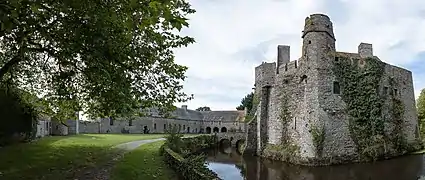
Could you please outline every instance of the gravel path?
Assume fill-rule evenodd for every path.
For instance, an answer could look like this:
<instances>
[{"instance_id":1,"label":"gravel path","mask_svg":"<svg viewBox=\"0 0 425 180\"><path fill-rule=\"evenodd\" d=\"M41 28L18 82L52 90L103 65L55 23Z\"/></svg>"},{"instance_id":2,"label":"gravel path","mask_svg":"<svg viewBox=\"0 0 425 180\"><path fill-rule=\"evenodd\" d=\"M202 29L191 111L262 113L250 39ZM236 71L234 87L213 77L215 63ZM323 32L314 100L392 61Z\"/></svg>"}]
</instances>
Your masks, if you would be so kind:
<instances>
[{"instance_id":1,"label":"gravel path","mask_svg":"<svg viewBox=\"0 0 425 180\"><path fill-rule=\"evenodd\" d=\"M165 138L157 138L159 139L154 139L144 140L134 141L121 144L120 144L114 147L116 148L127 151L130 151L135 149L140 146L144 144L158 141L165 140Z\"/></svg>"},{"instance_id":2,"label":"gravel path","mask_svg":"<svg viewBox=\"0 0 425 180\"><path fill-rule=\"evenodd\" d=\"M91 168L86 169L79 173L75 174L74 178L71 179L76 180L109 180L110 178L109 176L111 171L116 163L116 162L122 158L124 154L131 151L144 144L145 144L158 141L165 140L165 138L157 138L159 139L154 139L144 140L134 141L121 144L115 146L113 147L119 150L117 154L113 157L105 164Z\"/></svg>"}]
</instances>

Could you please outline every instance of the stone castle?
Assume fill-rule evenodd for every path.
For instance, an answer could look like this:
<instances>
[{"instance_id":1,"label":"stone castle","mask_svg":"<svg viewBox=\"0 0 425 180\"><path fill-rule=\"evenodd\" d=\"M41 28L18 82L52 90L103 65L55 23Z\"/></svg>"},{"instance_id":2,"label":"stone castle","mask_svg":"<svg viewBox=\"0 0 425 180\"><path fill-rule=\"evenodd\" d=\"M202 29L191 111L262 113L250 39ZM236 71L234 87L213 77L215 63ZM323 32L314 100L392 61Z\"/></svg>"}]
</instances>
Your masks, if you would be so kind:
<instances>
[{"instance_id":1,"label":"stone castle","mask_svg":"<svg viewBox=\"0 0 425 180\"><path fill-rule=\"evenodd\" d=\"M382 62L378 57L373 55L372 44L360 43L357 53L337 52L335 46L336 39L334 35L332 22L327 15L319 14L313 14L305 19L304 29L302 33L302 55L298 60L290 61L290 47L285 45L277 45L277 62L269 63L263 63L255 68L255 89L254 102L255 116L248 126L247 143L245 151L270 158L299 164L312 165L324 165L375 160L397 156L420 148L418 120L416 113L414 91L411 71Z\"/></svg>"}]
</instances>

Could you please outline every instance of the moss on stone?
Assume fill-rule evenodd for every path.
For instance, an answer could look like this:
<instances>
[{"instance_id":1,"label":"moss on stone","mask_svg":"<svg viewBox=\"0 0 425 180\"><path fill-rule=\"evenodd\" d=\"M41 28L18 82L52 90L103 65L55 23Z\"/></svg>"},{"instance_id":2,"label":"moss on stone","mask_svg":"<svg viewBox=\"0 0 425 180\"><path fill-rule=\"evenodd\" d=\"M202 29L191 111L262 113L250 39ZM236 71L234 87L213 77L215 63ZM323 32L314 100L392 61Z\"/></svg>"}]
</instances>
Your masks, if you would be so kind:
<instances>
[{"instance_id":1,"label":"moss on stone","mask_svg":"<svg viewBox=\"0 0 425 180\"><path fill-rule=\"evenodd\" d=\"M276 160L278 160L288 162L293 162L294 160L294 158L299 157L300 149L300 148L298 145L291 142L284 145L266 144L266 146L263 152L262 156Z\"/></svg>"},{"instance_id":2,"label":"moss on stone","mask_svg":"<svg viewBox=\"0 0 425 180\"><path fill-rule=\"evenodd\" d=\"M286 145L288 142L288 132L287 127L288 129L288 124L291 120L291 114L289 108L288 102L288 98L286 94L284 93L282 93L280 97L280 108L279 119L282 123L282 132L281 141L282 145Z\"/></svg>"},{"instance_id":3,"label":"moss on stone","mask_svg":"<svg viewBox=\"0 0 425 180\"><path fill-rule=\"evenodd\" d=\"M325 136L326 134L324 126L318 127L314 125L313 125L311 126L310 127L310 131L312 135L312 138L313 144L315 148L315 152L317 157L322 157L322 152L323 152Z\"/></svg>"}]
</instances>

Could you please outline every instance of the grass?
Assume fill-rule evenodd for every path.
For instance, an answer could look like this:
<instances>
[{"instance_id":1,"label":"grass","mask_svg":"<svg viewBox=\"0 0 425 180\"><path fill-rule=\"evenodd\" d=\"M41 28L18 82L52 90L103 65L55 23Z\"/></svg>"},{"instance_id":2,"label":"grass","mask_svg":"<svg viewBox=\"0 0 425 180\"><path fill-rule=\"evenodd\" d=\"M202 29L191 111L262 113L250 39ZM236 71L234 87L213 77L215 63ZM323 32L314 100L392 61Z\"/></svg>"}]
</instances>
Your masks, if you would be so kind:
<instances>
[{"instance_id":1,"label":"grass","mask_svg":"<svg viewBox=\"0 0 425 180\"><path fill-rule=\"evenodd\" d=\"M172 180L177 179L177 176L173 170L169 169L167 165L164 161L163 156L160 156L159 151L160 146L165 142L163 141L160 141L152 143L146 144L139 147L133 151L125 155L123 159L116 165L112 172L111 180Z\"/></svg>"},{"instance_id":2,"label":"grass","mask_svg":"<svg viewBox=\"0 0 425 180\"><path fill-rule=\"evenodd\" d=\"M86 168L95 167L101 164L108 162L118 151L110 147L118 144L131 141L147 139L154 139L163 137L165 135L157 134L152 135L130 134L83 134L85 135L66 136L58 137L60 136L47 137L35 142L24 144L19 144L0 148L0 179L5 180L25 179L56 180L74 179L75 175L79 173Z\"/></svg>"}]
</instances>

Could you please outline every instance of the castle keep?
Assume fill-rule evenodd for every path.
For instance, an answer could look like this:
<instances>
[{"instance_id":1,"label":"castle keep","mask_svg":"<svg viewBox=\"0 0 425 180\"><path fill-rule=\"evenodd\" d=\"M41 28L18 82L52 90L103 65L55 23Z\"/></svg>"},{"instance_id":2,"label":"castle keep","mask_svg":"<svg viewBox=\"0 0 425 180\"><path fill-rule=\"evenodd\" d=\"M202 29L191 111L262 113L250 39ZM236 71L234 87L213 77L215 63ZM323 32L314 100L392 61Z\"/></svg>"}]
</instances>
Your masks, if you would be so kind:
<instances>
[{"instance_id":1,"label":"castle keep","mask_svg":"<svg viewBox=\"0 0 425 180\"><path fill-rule=\"evenodd\" d=\"M372 44L360 43L357 53L338 52L335 48L336 39L333 32L333 24L328 16L321 14L313 14L305 19L305 25L302 34L302 55L298 60L290 61L290 46L281 45L277 47L277 62L271 63L263 63L255 68L255 89L254 106L256 113L248 128L246 152L252 151L258 155L299 164L314 165L323 165L375 160L397 156L420 148L418 122L416 113L414 91L411 72L405 69L388 64L373 55Z\"/></svg>"}]
</instances>

